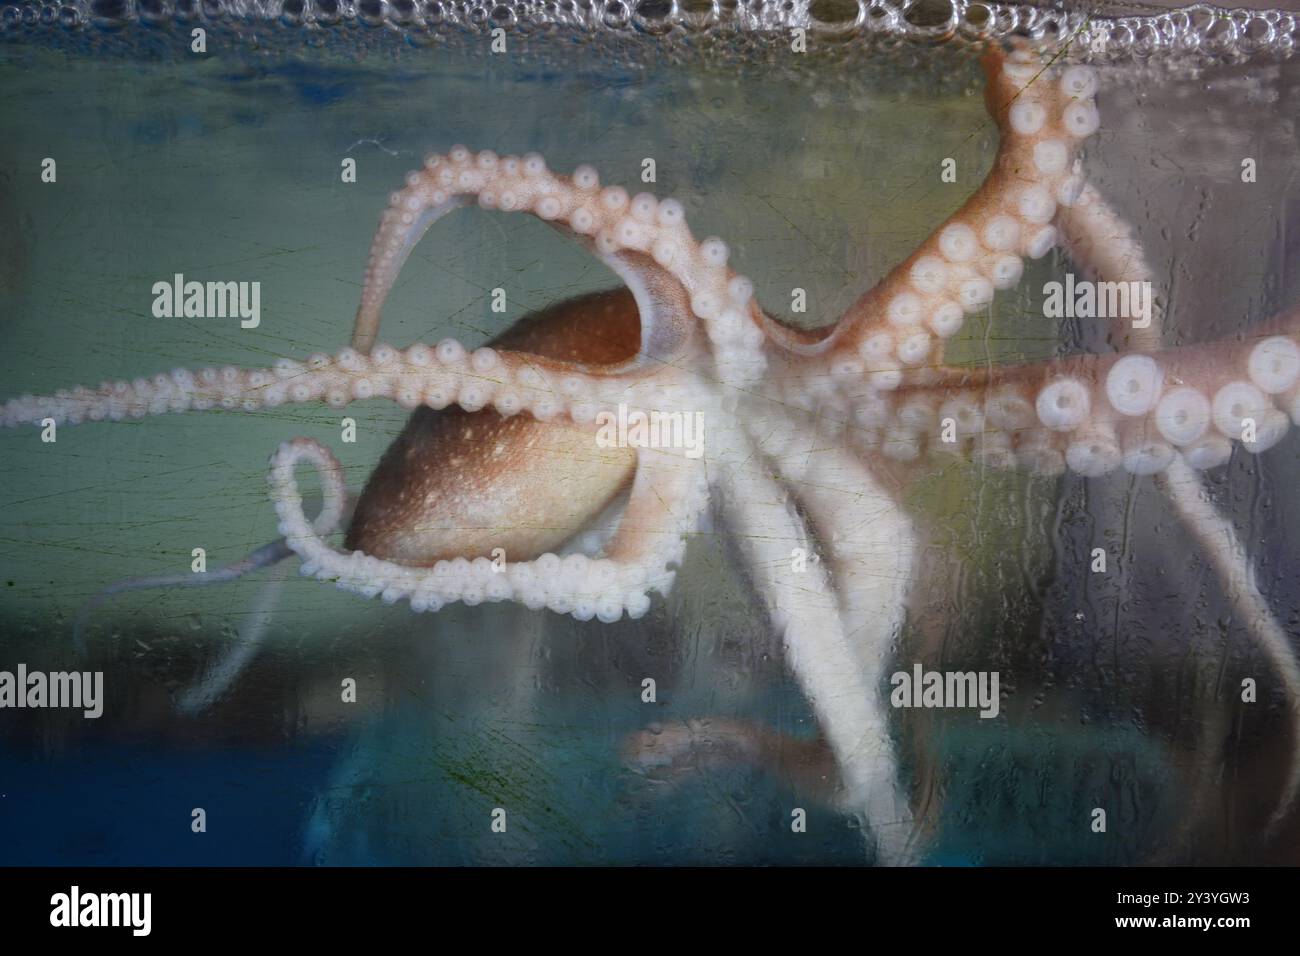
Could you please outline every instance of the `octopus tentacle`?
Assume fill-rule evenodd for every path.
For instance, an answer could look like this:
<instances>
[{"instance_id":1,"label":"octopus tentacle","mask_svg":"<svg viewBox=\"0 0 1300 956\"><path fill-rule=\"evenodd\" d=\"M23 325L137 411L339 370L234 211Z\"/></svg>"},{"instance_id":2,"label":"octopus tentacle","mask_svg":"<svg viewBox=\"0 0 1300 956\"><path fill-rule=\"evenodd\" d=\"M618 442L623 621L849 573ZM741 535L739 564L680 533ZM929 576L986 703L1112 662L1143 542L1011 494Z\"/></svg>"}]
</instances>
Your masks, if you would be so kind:
<instances>
[{"instance_id":1,"label":"octopus tentacle","mask_svg":"<svg viewBox=\"0 0 1300 956\"><path fill-rule=\"evenodd\" d=\"M286 565L275 566L260 589L252 606L241 621L236 641L222 656L209 667L198 681L179 696L175 705L178 712L188 716L200 714L210 708L229 688L254 658L264 642L288 572Z\"/></svg>"},{"instance_id":2,"label":"octopus tentacle","mask_svg":"<svg viewBox=\"0 0 1300 956\"><path fill-rule=\"evenodd\" d=\"M819 538L839 600L845 637L867 679L868 702L875 716L868 728L881 746L893 747L888 731L890 708L881 690L881 678L904 623L908 587L912 577L918 535L898 496L890 492L860 457L820 434L812 438L797 494L818 529L831 529ZM897 762L885 769L892 777L886 787L899 787Z\"/></svg>"},{"instance_id":3,"label":"octopus tentacle","mask_svg":"<svg viewBox=\"0 0 1300 956\"><path fill-rule=\"evenodd\" d=\"M1087 183L1074 204L1061 204L1057 217L1063 246L1070 258L1092 279L1109 282L1153 282L1153 273L1132 228L1105 200L1093 185ZM1151 320L1140 326L1132 324L1135 316L1130 313L1116 315L1111 318L1111 333L1116 342L1129 342L1134 348L1148 350L1159 349L1162 323L1158 302L1153 302Z\"/></svg>"},{"instance_id":4,"label":"octopus tentacle","mask_svg":"<svg viewBox=\"0 0 1300 956\"><path fill-rule=\"evenodd\" d=\"M606 551L607 557L594 560L578 553L562 558L548 553L533 561L511 562L503 570L487 559L440 561L432 568L406 566L355 551L350 554L332 549L304 518L293 470L300 460L310 461L322 475L327 489L334 488L341 479L341 467L330 451L313 440L299 439L281 445L271 460L270 482L285 541L303 559L302 574L333 581L340 588L369 597L380 596L387 604L407 599L414 611L435 611L456 600L472 605L485 601L516 600L533 610L544 607L585 621L595 617L609 624L625 613L636 619L649 610L649 592L670 589L685 540L704 505L707 493L702 464L649 450L639 453L638 468L626 514Z\"/></svg>"},{"instance_id":5,"label":"octopus tentacle","mask_svg":"<svg viewBox=\"0 0 1300 956\"><path fill-rule=\"evenodd\" d=\"M1131 443L1122 460L1132 470L1160 470L1156 480L1208 557L1227 595L1281 679L1293 740L1300 740L1300 672L1289 639L1257 587L1251 563L1232 526L1211 503L1198 471L1226 461L1246 416L1256 416L1256 439L1242 444L1249 450L1259 452L1280 440L1288 427L1287 416L1300 425L1300 351L1294 333L1300 326L1300 313L1294 310L1254 329L1256 341L1248 347L1243 370L1242 349L1231 349L1224 365L1212 360L1201 378L1163 388L1166 372L1154 356L1132 355L1114 360L1108 378L1108 396L1122 413L1148 413L1156 435L1130 421L1120 432ZM1059 219L1070 255L1094 278L1110 282L1152 281L1152 272L1130 226L1088 185L1075 206L1062 208ZM1079 433L1087 445L1066 463L1078 470L1107 471L1119 452L1116 430L1108 425L1086 425ZM1152 352L1160 343L1164 315L1157 305L1145 327L1131 323L1132 315L1116 315L1112 321L1112 337ZM1300 761L1292 757L1269 826L1275 830L1300 795ZM1169 445L1177 447L1182 454L1170 455Z\"/></svg>"},{"instance_id":6,"label":"octopus tentacle","mask_svg":"<svg viewBox=\"0 0 1300 956\"><path fill-rule=\"evenodd\" d=\"M1178 456L1199 471L1225 463L1235 442L1256 454L1275 446L1300 417L1300 334L1283 334L1242 342L1225 342L1105 356L1081 355L1040 363L989 368L919 370L908 376L895 395L866 395L851 411L863 445L897 461L917 461L925 451L971 454L997 467L1020 465L1048 475L1069 469L1091 477L1120 467L1139 475L1161 472ZM954 440L944 441L944 428Z\"/></svg>"},{"instance_id":7,"label":"octopus tentacle","mask_svg":"<svg viewBox=\"0 0 1300 956\"><path fill-rule=\"evenodd\" d=\"M637 774L655 774L657 786L673 787L700 769L747 767L776 774L791 785L796 792L828 805L837 805L843 795L839 768L829 747L820 739L809 740L781 733L754 721L724 717L709 717L662 725L628 734L620 748L623 765Z\"/></svg>"},{"instance_id":8,"label":"octopus tentacle","mask_svg":"<svg viewBox=\"0 0 1300 956\"><path fill-rule=\"evenodd\" d=\"M347 347L334 358L319 352L302 363L282 358L270 369L209 368L196 372L184 369L130 381L107 382L94 389L80 387L46 396L23 396L0 405L0 427L12 427L51 419L60 424L124 419L218 408L251 411L322 400L339 409L356 400L386 397L411 410L422 405L440 409L453 404L471 412L490 406L505 416L526 411L539 420L565 419L579 426L590 426L601 411L615 410L620 403L638 409L674 406L673 391L662 387L674 370L653 366L628 374L520 353L483 348L470 352L450 338L433 348L418 344L402 352L381 344L369 357Z\"/></svg>"},{"instance_id":9,"label":"octopus tentacle","mask_svg":"<svg viewBox=\"0 0 1300 956\"><path fill-rule=\"evenodd\" d=\"M1184 462L1174 461L1158 482L1187 519L1187 523L1223 583L1229 600L1248 625L1282 683L1292 737L1293 751L1284 777L1282 790L1269 821L1269 829L1275 829L1284 819L1300 795L1300 761L1293 755L1296 742L1300 741L1300 667L1287 632L1277 621L1260 591L1249 559L1231 523L1220 514L1207 496L1198 475Z\"/></svg>"},{"instance_id":10,"label":"octopus tentacle","mask_svg":"<svg viewBox=\"0 0 1300 956\"><path fill-rule=\"evenodd\" d=\"M843 380L865 380L876 390L889 390L900 384L904 370L931 359L936 341L949 338L961 328L964 315L986 307L998 289L1015 287L1023 272L1023 257L1041 258L1060 241L1055 221L1059 206L1076 203L1085 183L1073 164L1083 141L1097 130L1096 77L1087 67L1071 67L1062 71L1041 66L1028 51L1018 50L1006 57L996 50L985 56L987 106L1000 131L1000 147L992 169L977 191L925 243L852 306L821 351L825 367L819 372Z\"/></svg>"},{"instance_id":11,"label":"octopus tentacle","mask_svg":"<svg viewBox=\"0 0 1300 956\"><path fill-rule=\"evenodd\" d=\"M715 346L714 358L723 376L751 380L762 371L764 333L758 322L752 282L729 269L727 243L713 237L698 241L691 235L681 203L644 193L631 197L622 187L601 187L596 169L583 165L567 177L551 172L539 154L503 158L488 150L475 154L458 145L445 156L429 155L422 169L408 174L406 188L393 194L374 240L354 329L353 348L367 352L377 335L383 303L412 246L435 219L474 198L485 208L526 212L576 233L634 289L653 265L680 283L688 295L690 312L701 320Z\"/></svg>"},{"instance_id":12,"label":"octopus tentacle","mask_svg":"<svg viewBox=\"0 0 1300 956\"><path fill-rule=\"evenodd\" d=\"M803 576L786 573L793 548L812 549L805 527L776 481L768 475L761 461L744 449L732 448L730 465L723 470L726 492L724 503L737 528L743 530L739 541L758 592L762 594L775 629L782 635L788 663L814 709L842 770L846 791L843 804L864 813L883 863L905 863L913 828L907 800L897 792L897 765L873 678L880 664L864 669L845 631L830 581L821 565L811 562Z\"/></svg>"},{"instance_id":13,"label":"octopus tentacle","mask_svg":"<svg viewBox=\"0 0 1300 956\"><path fill-rule=\"evenodd\" d=\"M91 615L114 596L138 590L148 590L178 587L196 587L230 583L250 573L273 566L293 554L281 538L257 549L238 561L204 574L184 573L135 577L118 581L106 586L84 603L78 611L73 626L73 645L79 650L84 649L84 634Z\"/></svg>"},{"instance_id":14,"label":"octopus tentacle","mask_svg":"<svg viewBox=\"0 0 1300 956\"><path fill-rule=\"evenodd\" d=\"M281 538L255 549L244 557L223 567L200 574L190 572L134 577L118 581L106 586L84 603L78 611L73 624L73 644L79 649L84 648L84 633L90 617L97 610L115 596L133 591L186 587L200 587L230 583L250 574L272 567L294 553ZM343 510L336 513L322 507L313 520L313 527L323 536L348 523L356 502L355 496L345 493Z\"/></svg>"}]
</instances>

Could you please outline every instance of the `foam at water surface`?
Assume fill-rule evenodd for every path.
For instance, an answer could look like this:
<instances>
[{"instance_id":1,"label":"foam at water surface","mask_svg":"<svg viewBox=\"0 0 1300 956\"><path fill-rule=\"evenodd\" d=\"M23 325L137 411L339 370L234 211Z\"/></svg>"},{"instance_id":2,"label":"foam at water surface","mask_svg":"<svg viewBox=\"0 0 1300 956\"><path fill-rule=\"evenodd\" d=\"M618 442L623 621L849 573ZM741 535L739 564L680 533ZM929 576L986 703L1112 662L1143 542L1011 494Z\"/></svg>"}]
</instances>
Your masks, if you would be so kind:
<instances>
[{"instance_id":1,"label":"foam at water surface","mask_svg":"<svg viewBox=\"0 0 1300 956\"><path fill-rule=\"evenodd\" d=\"M809 52L850 55L885 45L949 43L959 45L1019 36L1066 44L1072 57L1100 60L1168 58L1237 61L1291 56L1300 41L1300 16L1278 10L1232 10L1206 5L1135 16L1106 16L1083 4L1068 2L1053 7L953 0L639 0L447 0L32 0L0 5L0 38L105 52L165 53L149 41L168 31L201 26L237 36L248 50L286 51L304 47L398 52L428 46L479 42L483 35L500 27L530 48L572 57L574 41L625 60L667 55L749 62L788 48L796 30L813 39Z\"/></svg>"}]
</instances>

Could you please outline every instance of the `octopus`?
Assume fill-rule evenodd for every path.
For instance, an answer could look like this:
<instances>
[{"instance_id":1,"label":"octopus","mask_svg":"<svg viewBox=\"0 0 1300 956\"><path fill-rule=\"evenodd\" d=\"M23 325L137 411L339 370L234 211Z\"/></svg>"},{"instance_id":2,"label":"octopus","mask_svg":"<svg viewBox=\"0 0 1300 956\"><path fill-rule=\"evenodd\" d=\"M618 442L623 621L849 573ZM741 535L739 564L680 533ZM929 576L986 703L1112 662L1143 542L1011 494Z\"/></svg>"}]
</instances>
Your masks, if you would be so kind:
<instances>
[{"instance_id":1,"label":"octopus","mask_svg":"<svg viewBox=\"0 0 1300 956\"><path fill-rule=\"evenodd\" d=\"M458 147L426 158L391 198L373 241L350 346L256 369L206 368L16 398L0 406L0 424L49 426L206 410L253 411L295 403L393 401L412 414L357 498L349 496L337 458L316 440L287 440L270 457L269 484L282 538L226 572L233 575L295 554L303 574L365 597L432 613L449 604L507 601L601 623L643 616L672 587L689 538L709 505L721 510L793 673L809 700L840 774L839 803L861 814L877 860L898 864L917 860L925 842L901 778L880 674L904 621L907 595L918 564L918 522L902 506L909 488L935 459L955 458L1052 477L1070 471L1089 478L1120 470L1158 482L1203 547L1273 667L1273 679L1295 702L1300 677L1287 636L1259 591L1233 529L1201 492L1199 473L1224 465L1238 447L1257 455L1276 445L1300 417L1300 311L1251 328L1240 340L1162 348L1159 310L1149 323L1123 313L1110 319L1123 351L977 369L945 364L944 349L966 318L1021 282L1026 262L1059 248L1092 280L1111 283L1149 283L1152 271L1133 232L1087 179L1081 149L1099 127L1096 72L1022 45L984 53L985 102L1000 137L993 169L963 205L837 320L811 330L789 326L766 314L720 238L694 238L680 202L604 185L591 166L557 174L537 153L516 157ZM489 344L470 351L454 339L400 349L377 343L384 303L415 244L436 221L471 202L491 211L529 213L578 241L623 281L624 289L574 298L528 317ZM703 455L666 443L599 441L611 415L703 416ZM555 553L613 508L617 525L588 553ZM324 501L309 520L296 475L303 463L320 473ZM1292 805L1300 780L1294 763L1286 775L1274 822Z\"/></svg>"}]
</instances>

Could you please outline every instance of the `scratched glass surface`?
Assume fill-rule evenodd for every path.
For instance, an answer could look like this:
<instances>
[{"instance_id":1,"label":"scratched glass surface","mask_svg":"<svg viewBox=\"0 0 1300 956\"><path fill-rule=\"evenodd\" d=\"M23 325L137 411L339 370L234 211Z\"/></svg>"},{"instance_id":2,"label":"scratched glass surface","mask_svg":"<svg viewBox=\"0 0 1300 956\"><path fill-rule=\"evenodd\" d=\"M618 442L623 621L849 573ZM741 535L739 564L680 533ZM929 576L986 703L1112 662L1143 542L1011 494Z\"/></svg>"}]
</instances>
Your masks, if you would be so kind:
<instances>
[{"instance_id":1,"label":"scratched glass surface","mask_svg":"<svg viewBox=\"0 0 1300 956\"><path fill-rule=\"evenodd\" d=\"M872 863L860 816L835 804L838 768L718 515L707 511L672 590L641 619L608 625L502 603L416 614L297 576L297 559L225 585L125 592L97 606L74 641L77 610L111 581L187 571L197 546L214 566L236 560L277 536L264 473L276 444L302 434L331 446L356 491L408 416L391 402L368 401L340 413L322 404L78 425L43 445L35 428L0 432L0 666L105 672L105 716L92 722L62 711L0 710L0 863L652 863ZM459 143L515 155L536 149L558 171L586 162L635 193L644 157L657 159L656 194L682 200L695 236L721 235L769 313L797 325L831 321L930 235L984 177L998 146L971 43L867 42L788 70L769 67L771 37L655 59L652 38L591 30L580 44L537 36L515 55L490 56L485 33L434 44L352 25L305 49L291 15L253 50L217 30L208 55L188 55L188 31L130 22L98 38L6 16L0 61L0 399L184 367L255 366L346 345L377 216L423 154ZM889 725L930 864L1296 863L1296 823L1263 832L1292 749L1285 701L1263 653L1153 481L1126 474L1048 479L935 460L907 497L924 535L904 628L878 678L913 665L1001 673L1001 716L986 722L968 711L895 710ZM1165 345L1226 340L1300 301L1300 62L1265 56L1217 65L1166 54L1101 62L1101 132L1086 149L1089 178L1137 230L1167 301ZM438 222L415 250L385 308L384 342L482 344L531 311L620 280L579 246L534 218L469 208ZM1206 484L1247 547L1261 593L1292 639L1300 616L1297 437L1258 457L1238 452ZM1070 269L1059 250L1028 264L1023 281L968 320L947 353L954 363L988 366L1111 349L1102 321L1043 318L1043 286ZM154 318L151 287L174 276L261 282L261 325L242 330L237 319ZM695 742L668 767L638 759L632 742L688 725ZM1255 706L1238 703L1245 677L1264 687ZM1090 831L1093 807L1109 807L1108 834ZM1112 555L1107 574L1090 572L1093 547ZM356 443L339 441L341 415L357 420ZM192 808L207 810L208 833L191 833ZM792 288L807 290L808 313L791 312ZM794 807L808 811L807 833L790 832ZM1241 182L1242 158L1258 160L1257 182ZM940 181L942 159L956 160L957 183ZM507 833L490 829L495 807L508 810ZM357 182L341 182L341 161L356 159ZM57 160L57 182L40 181L44 158ZM356 679L358 701L342 702L343 679ZM490 308L495 287L506 289L506 313ZM656 702L642 701L644 678L656 680Z\"/></svg>"}]
</instances>

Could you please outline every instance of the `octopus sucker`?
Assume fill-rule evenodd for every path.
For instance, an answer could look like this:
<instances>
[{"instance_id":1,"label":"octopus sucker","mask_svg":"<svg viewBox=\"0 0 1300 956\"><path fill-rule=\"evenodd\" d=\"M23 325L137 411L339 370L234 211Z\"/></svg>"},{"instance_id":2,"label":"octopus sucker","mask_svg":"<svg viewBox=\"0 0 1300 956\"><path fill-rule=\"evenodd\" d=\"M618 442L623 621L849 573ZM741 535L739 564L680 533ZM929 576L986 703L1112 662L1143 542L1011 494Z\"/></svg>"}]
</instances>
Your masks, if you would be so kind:
<instances>
[{"instance_id":1,"label":"octopus sucker","mask_svg":"<svg viewBox=\"0 0 1300 956\"><path fill-rule=\"evenodd\" d=\"M1095 477L1107 474L1117 468L1123 460L1119 439L1114 427L1106 422L1080 427L1071 437L1065 452L1065 459L1069 469L1086 477Z\"/></svg>"},{"instance_id":2,"label":"octopus sucker","mask_svg":"<svg viewBox=\"0 0 1300 956\"><path fill-rule=\"evenodd\" d=\"M1181 386L1167 392L1160 397L1154 415L1155 425L1163 437L1174 444L1181 446L1193 444L1205 434L1211 423L1211 402L1203 393L1191 387Z\"/></svg>"}]
</instances>

